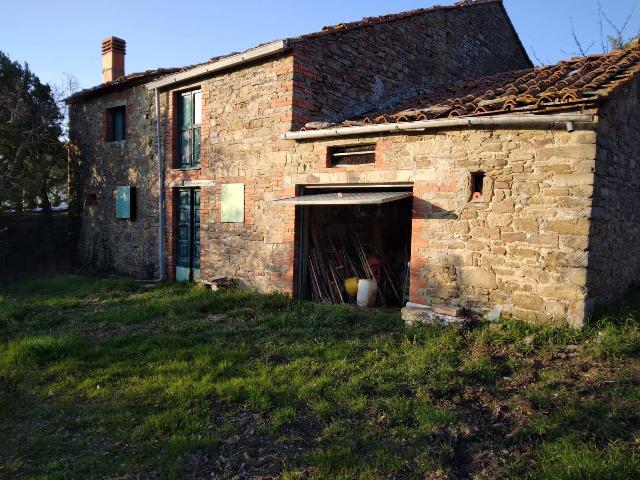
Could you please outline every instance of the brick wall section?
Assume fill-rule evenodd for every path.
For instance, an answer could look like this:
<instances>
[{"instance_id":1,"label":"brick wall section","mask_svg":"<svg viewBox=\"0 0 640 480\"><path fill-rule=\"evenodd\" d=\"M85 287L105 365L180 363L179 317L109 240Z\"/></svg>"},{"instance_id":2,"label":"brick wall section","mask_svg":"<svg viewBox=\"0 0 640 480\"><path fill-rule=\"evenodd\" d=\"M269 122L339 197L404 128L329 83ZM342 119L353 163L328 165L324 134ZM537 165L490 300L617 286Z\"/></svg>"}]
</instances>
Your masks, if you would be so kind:
<instances>
[{"instance_id":1,"label":"brick wall section","mask_svg":"<svg viewBox=\"0 0 640 480\"><path fill-rule=\"evenodd\" d=\"M410 295L412 301L423 303L450 303L485 311L496 305L504 305L504 313L523 319L542 322L557 319L579 325L584 319L589 225L596 133L592 131L496 130L460 130L426 134L395 135L347 140L300 142L292 146L293 158L299 161L296 170L306 173L290 173L285 179L285 184L394 183L403 181L414 185L414 202L412 232ZM329 146L378 141L378 164L389 165L385 168L369 166L315 170L316 165L321 165ZM487 192L484 203L470 203L470 178L473 171L485 171Z\"/></svg>"},{"instance_id":2,"label":"brick wall section","mask_svg":"<svg viewBox=\"0 0 640 480\"><path fill-rule=\"evenodd\" d=\"M157 161L155 135L155 112L153 92L148 92L141 86L128 89L70 105L70 137L79 148L81 169L78 184L82 214L82 219L78 245L78 260L81 266L91 271L116 272L141 278L154 278L157 274L158 194ZM137 216L135 220L115 219L115 193L117 185L130 185L136 187ZM121 142L106 142L106 109L126 104L126 140ZM95 204L91 205L91 198L95 194Z\"/></svg>"},{"instance_id":3,"label":"brick wall section","mask_svg":"<svg viewBox=\"0 0 640 480\"><path fill-rule=\"evenodd\" d=\"M221 276L236 278L261 291L276 289L292 293L293 281L295 216L293 212L285 209L270 209L269 200L295 194L295 189L282 187L282 177L291 157L286 152L290 144L279 139L280 134L292 128L293 75L293 57L285 55L257 63L188 85L181 86L180 91L197 87L201 89L203 101L201 167L195 170L173 170L175 154L174 107L175 91L164 92L162 96L163 136L168 153L166 187L167 198L175 198L175 189L194 181L206 182L201 186L201 241L202 245L201 276L203 280ZM222 223L220 209L221 186L226 183L245 183L245 223ZM175 203L170 203L168 211L167 252L169 276L175 275Z\"/></svg>"},{"instance_id":4,"label":"brick wall section","mask_svg":"<svg viewBox=\"0 0 640 480\"><path fill-rule=\"evenodd\" d=\"M461 9L430 12L396 21L313 37L294 45L294 96L293 111L294 119L299 127L312 120L329 121L346 119L414 95L420 89L511 70L529 68L531 64L522 48L501 3L486 3Z\"/></svg>"},{"instance_id":5,"label":"brick wall section","mask_svg":"<svg viewBox=\"0 0 640 480\"><path fill-rule=\"evenodd\" d=\"M590 288L589 295L591 304L600 304L617 300L624 295L631 284L640 282L640 210L640 161L638 150L640 143L640 83L636 80L616 93L610 102L604 105L600 110L597 160L595 166L595 184L593 188L593 221L591 226L590 263L588 283Z\"/></svg>"}]
</instances>

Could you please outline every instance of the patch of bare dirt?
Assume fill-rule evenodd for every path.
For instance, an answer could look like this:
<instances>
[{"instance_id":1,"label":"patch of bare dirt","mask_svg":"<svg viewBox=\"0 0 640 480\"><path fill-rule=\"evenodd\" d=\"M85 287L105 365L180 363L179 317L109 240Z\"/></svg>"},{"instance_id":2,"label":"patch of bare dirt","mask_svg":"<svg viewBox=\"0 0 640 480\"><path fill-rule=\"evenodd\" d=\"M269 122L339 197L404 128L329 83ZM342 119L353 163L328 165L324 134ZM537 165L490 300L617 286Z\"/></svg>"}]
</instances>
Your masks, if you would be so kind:
<instances>
[{"instance_id":1,"label":"patch of bare dirt","mask_svg":"<svg viewBox=\"0 0 640 480\"><path fill-rule=\"evenodd\" d=\"M315 446L316 439L321 429L319 424L303 415L298 415L300 420L279 429L277 433L268 432L268 420L260 413L244 410L232 416L222 414L225 408L224 404L218 404L217 413L214 417L214 425L218 426L225 422L229 423L231 427L228 432L222 434L218 448L212 451L199 453L192 456L184 473L184 478L195 479L246 479L267 480L279 478L282 473L296 468L294 461L303 453L311 451Z\"/></svg>"}]
</instances>

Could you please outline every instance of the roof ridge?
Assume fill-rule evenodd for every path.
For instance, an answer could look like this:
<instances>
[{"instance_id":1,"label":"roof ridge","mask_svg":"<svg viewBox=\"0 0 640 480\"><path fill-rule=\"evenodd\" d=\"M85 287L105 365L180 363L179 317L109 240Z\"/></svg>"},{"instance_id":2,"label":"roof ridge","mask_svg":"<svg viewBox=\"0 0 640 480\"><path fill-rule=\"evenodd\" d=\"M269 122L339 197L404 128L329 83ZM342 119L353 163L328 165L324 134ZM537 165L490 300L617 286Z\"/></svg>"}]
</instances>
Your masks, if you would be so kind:
<instances>
[{"instance_id":1,"label":"roof ridge","mask_svg":"<svg viewBox=\"0 0 640 480\"><path fill-rule=\"evenodd\" d=\"M320 31L308 33L286 39L291 43L296 43L320 36L339 33L356 29L368 27L401 20L415 16L435 12L459 9L486 4L496 3L503 4L503 0L461 0L449 5L437 5L400 12L369 17L363 17L362 19L349 22L342 22L336 25L324 26Z\"/></svg>"}]
</instances>

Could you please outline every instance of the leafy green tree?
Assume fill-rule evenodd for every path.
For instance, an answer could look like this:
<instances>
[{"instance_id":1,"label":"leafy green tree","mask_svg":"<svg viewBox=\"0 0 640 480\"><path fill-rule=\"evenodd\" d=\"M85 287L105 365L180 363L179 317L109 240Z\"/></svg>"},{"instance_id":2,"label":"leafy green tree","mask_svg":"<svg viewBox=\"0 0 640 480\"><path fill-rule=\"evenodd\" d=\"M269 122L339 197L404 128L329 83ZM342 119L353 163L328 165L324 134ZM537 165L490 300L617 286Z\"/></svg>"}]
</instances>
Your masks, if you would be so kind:
<instances>
[{"instance_id":1,"label":"leafy green tree","mask_svg":"<svg viewBox=\"0 0 640 480\"><path fill-rule=\"evenodd\" d=\"M59 203L66 179L66 159L62 137L62 126L63 116L57 100L50 86L41 82L26 64L22 65L12 60L0 50L0 211L19 211L40 207L45 218L51 219L52 213L52 204Z\"/></svg>"}]
</instances>

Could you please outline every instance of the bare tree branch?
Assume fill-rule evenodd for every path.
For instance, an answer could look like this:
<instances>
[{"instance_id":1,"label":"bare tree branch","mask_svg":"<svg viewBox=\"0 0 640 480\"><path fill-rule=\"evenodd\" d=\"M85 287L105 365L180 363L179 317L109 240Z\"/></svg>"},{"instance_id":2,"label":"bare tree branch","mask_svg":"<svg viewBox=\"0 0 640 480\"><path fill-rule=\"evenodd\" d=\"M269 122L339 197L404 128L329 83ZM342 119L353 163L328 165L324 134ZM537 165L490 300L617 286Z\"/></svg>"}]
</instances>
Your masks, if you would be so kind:
<instances>
[{"instance_id":1,"label":"bare tree branch","mask_svg":"<svg viewBox=\"0 0 640 480\"><path fill-rule=\"evenodd\" d=\"M623 48L627 43L624 38L624 32L628 26L635 13L636 6L634 5L631 11L624 21L622 25L623 26L619 26L611 20L609 16L601 9L600 10L602 16L613 30L615 32L615 36L608 36L609 44L610 42L612 48L617 49Z\"/></svg>"},{"instance_id":2,"label":"bare tree branch","mask_svg":"<svg viewBox=\"0 0 640 480\"><path fill-rule=\"evenodd\" d=\"M570 17L571 30L573 38L575 43L578 48L579 54L582 56L587 56L589 51L593 46L596 42L593 42L585 49L579 39L576 32L574 23L572 17Z\"/></svg>"},{"instance_id":3,"label":"bare tree branch","mask_svg":"<svg viewBox=\"0 0 640 480\"><path fill-rule=\"evenodd\" d=\"M537 64L537 66L541 66L548 65L551 63L547 60L544 60L544 61L540 58L538 56L533 46L530 47L533 57Z\"/></svg>"},{"instance_id":4,"label":"bare tree branch","mask_svg":"<svg viewBox=\"0 0 640 480\"><path fill-rule=\"evenodd\" d=\"M598 8L598 19L600 35L600 39L602 51L603 53L607 53L608 50L605 45L604 33L603 20L602 22L603 13L602 6L600 1L597 2Z\"/></svg>"}]
</instances>

